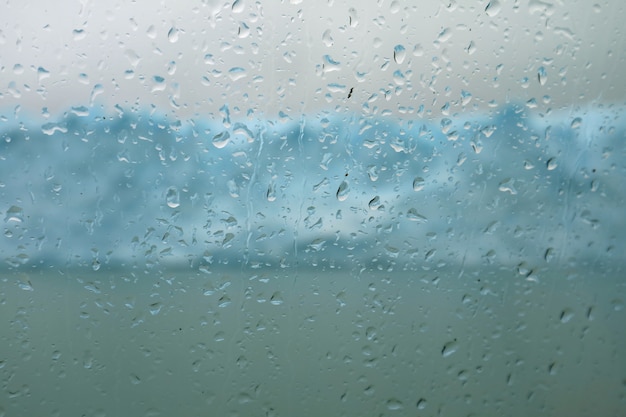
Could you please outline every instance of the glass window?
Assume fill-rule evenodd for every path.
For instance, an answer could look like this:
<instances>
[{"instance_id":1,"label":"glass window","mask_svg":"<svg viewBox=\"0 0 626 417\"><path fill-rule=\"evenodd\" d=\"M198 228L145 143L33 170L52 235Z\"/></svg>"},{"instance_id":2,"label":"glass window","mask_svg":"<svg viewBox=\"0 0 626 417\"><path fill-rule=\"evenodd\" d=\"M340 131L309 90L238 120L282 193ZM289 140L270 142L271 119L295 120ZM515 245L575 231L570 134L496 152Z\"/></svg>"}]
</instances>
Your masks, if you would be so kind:
<instances>
[{"instance_id":1,"label":"glass window","mask_svg":"<svg viewBox=\"0 0 626 417\"><path fill-rule=\"evenodd\" d=\"M626 93L621 72L626 64L622 1L416 1L384 0L131 2L7 0L0 10L0 325L0 415L99 416L139 415L318 416L619 415L626 407L626 264Z\"/></svg>"}]
</instances>

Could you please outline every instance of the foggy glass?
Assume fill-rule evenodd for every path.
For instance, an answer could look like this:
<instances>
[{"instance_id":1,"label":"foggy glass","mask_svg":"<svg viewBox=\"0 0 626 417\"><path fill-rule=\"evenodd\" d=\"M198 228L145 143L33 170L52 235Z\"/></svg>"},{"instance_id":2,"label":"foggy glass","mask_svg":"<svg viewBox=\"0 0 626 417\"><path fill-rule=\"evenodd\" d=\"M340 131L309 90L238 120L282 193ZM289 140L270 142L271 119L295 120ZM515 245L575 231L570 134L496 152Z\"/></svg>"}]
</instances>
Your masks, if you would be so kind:
<instances>
[{"instance_id":1,"label":"foggy glass","mask_svg":"<svg viewBox=\"0 0 626 417\"><path fill-rule=\"evenodd\" d=\"M0 415L99 416L321 416L621 415L626 408L625 256L626 252L626 89L621 79L626 57L622 2L482 1L310 1L90 2L8 1L0 9Z\"/></svg>"}]
</instances>

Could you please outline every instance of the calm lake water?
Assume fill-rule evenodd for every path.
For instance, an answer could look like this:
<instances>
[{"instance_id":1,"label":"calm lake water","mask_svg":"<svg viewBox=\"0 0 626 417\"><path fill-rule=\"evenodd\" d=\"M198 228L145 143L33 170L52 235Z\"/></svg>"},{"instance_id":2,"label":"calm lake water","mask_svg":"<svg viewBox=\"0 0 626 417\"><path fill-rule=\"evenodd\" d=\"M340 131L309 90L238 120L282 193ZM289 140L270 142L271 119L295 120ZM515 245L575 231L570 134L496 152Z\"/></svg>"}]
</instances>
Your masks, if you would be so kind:
<instances>
[{"instance_id":1,"label":"calm lake water","mask_svg":"<svg viewBox=\"0 0 626 417\"><path fill-rule=\"evenodd\" d=\"M408 272L274 270L219 269L208 273L188 272L66 271L1 274L0 294L0 416L381 416L530 416L618 416L626 407L626 285L620 271L537 271L529 276L513 269L469 270L446 268Z\"/></svg>"}]
</instances>

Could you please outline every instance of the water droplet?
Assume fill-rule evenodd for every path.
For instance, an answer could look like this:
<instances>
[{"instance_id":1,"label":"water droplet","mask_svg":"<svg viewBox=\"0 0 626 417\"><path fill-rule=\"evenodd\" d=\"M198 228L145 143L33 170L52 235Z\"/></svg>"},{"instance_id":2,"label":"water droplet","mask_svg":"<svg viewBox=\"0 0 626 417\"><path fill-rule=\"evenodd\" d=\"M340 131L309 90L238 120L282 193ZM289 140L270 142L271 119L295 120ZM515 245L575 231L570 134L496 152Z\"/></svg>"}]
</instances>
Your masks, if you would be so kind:
<instances>
[{"instance_id":1,"label":"water droplet","mask_svg":"<svg viewBox=\"0 0 626 417\"><path fill-rule=\"evenodd\" d=\"M387 409L394 411L392 410L399 410L403 409L403 403L399 400L394 398L392 398L388 400L387 401L386 403Z\"/></svg>"},{"instance_id":2,"label":"water droplet","mask_svg":"<svg viewBox=\"0 0 626 417\"><path fill-rule=\"evenodd\" d=\"M46 135L51 136L57 131L61 133L67 133L67 127L65 123L64 122L58 123L48 122L50 123L46 123L41 126L42 132Z\"/></svg>"},{"instance_id":3,"label":"water droplet","mask_svg":"<svg viewBox=\"0 0 626 417\"><path fill-rule=\"evenodd\" d=\"M74 41L78 41L84 39L86 36L86 31L82 29L74 29L72 32Z\"/></svg>"},{"instance_id":4,"label":"water droplet","mask_svg":"<svg viewBox=\"0 0 626 417\"><path fill-rule=\"evenodd\" d=\"M240 22L238 30L238 37L242 39L247 38L250 34L250 29L248 25L244 22Z\"/></svg>"},{"instance_id":5,"label":"water droplet","mask_svg":"<svg viewBox=\"0 0 626 417\"><path fill-rule=\"evenodd\" d=\"M130 380L131 384L136 385L140 384L141 382L141 381L140 377L135 374L131 373L130 376Z\"/></svg>"},{"instance_id":6,"label":"water droplet","mask_svg":"<svg viewBox=\"0 0 626 417\"><path fill-rule=\"evenodd\" d=\"M457 339L454 339L454 340L447 342L443 347L441 352L443 357L448 357L455 353L457 350L459 346L458 345Z\"/></svg>"},{"instance_id":7,"label":"water droplet","mask_svg":"<svg viewBox=\"0 0 626 417\"><path fill-rule=\"evenodd\" d=\"M405 84L406 82L405 76L404 75L400 70L396 70L393 74L393 79L396 85L401 86Z\"/></svg>"},{"instance_id":8,"label":"water droplet","mask_svg":"<svg viewBox=\"0 0 626 417\"><path fill-rule=\"evenodd\" d=\"M227 185L228 191L230 196L234 198L238 198L240 189L236 182L232 179L231 179L227 181Z\"/></svg>"},{"instance_id":9,"label":"water droplet","mask_svg":"<svg viewBox=\"0 0 626 417\"><path fill-rule=\"evenodd\" d=\"M32 284L29 279L28 275L24 274L20 276L19 282L18 284L19 288L25 291L34 291Z\"/></svg>"},{"instance_id":10,"label":"water droplet","mask_svg":"<svg viewBox=\"0 0 626 417\"><path fill-rule=\"evenodd\" d=\"M570 309L569 308L565 308L565 309L561 311L560 318L561 323L566 323L570 321L574 316L574 312Z\"/></svg>"},{"instance_id":11,"label":"water droplet","mask_svg":"<svg viewBox=\"0 0 626 417\"><path fill-rule=\"evenodd\" d=\"M476 52L476 48L477 50L475 43L472 41L471 40L469 44L466 49L466 50L469 55L471 55Z\"/></svg>"},{"instance_id":12,"label":"water droplet","mask_svg":"<svg viewBox=\"0 0 626 417\"><path fill-rule=\"evenodd\" d=\"M275 185L273 182L269 184L268 189L266 195L267 200L271 202L275 201L276 200L276 196Z\"/></svg>"},{"instance_id":13,"label":"water droplet","mask_svg":"<svg viewBox=\"0 0 626 417\"><path fill-rule=\"evenodd\" d=\"M368 204L369 208L373 210L377 210L380 206L380 200L379 196L376 196L370 200Z\"/></svg>"},{"instance_id":14,"label":"water droplet","mask_svg":"<svg viewBox=\"0 0 626 417\"><path fill-rule=\"evenodd\" d=\"M393 15L394 14L398 13L401 9L401 7L398 0L395 0L391 2L390 7L390 11Z\"/></svg>"},{"instance_id":15,"label":"water droplet","mask_svg":"<svg viewBox=\"0 0 626 417\"><path fill-rule=\"evenodd\" d=\"M367 173L371 181L377 181L378 179L378 169L375 165L371 165L367 167Z\"/></svg>"},{"instance_id":16,"label":"water droplet","mask_svg":"<svg viewBox=\"0 0 626 417\"><path fill-rule=\"evenodd\" d=\"M357 12L355 8L350 8L349 11L349 25L352 27L356 27L358 24L358 17Z\"/></svg>"},{"instance_id":17,"label":"water droplet","mask_svg":"<svg viewBox=\"0 0 626 417\"><path fill-rule=\"evenodd\" d=\"M13 205L7 210L5 218L5 222L14 222L21 223L23 220L23 210L21 207Z\"/></svg>"},{"instance_id":18,"label":"water droplet","mask_svg":"<svg viewBox=\"0 0 626 417\"><path fill-rule=\"evenodd\" d=\"M332 38L330 29L328 29L323 33L322 38L322 40L326 47L331 47L334 43L334 39Z\"/></svg>"},{"instance_id":19,"label":"water droplet","mask_svg":"<svg viewBox=\"0 0 626 417\"><path fill-rule=\"evenodd\" d=\"M550 2L542 0L531 0L528 2L528 6L530 14L538 13L547 15L548 16L552 15L554 11L554 5Z\"/></svg>"},{"instance_id":20,"label":"water droplet","mask_svg":"<svg viewBox=\"0 0 626 417\"><path fill-rule=\"evenodd\" d=\"M490 17L495 17L501 10L501 5L499 1L497 0L491 0L487 5L485 9L486 14Z\"/></svg>"},{"instance_id":21,"label":"water droplet","mask_svg":"<svg viewBox=\"0 0 626 417\"><path fill-rule=\"evenodd\" d=\"M579 129L582 124L582 119L579 117L577 117L573 119L570 126L573 129Z\"/></svg>"},{"instance_id":22,"label":"water droplet","mask_svg":"<svg viewBox=\"0 0 626 417\"><path fill-rule=\"evenodd\" d=\"M228 306L232 303L232 301L228 295L225 294L221 296L218 301L218 307L223 308L227 307Z\"/></svg>"},{"instance_id":23,"label":"water droplet","mask_svg":"<svg viewBox=\"0 0 626 417\"><path fill-rule=\"evenodd\" d=\"M399 44L394 47L394 61L398 64L402 64L406 56L406 51L404 46Z\"/></svg>"},{"instance_id":24,"label":"water droplet","mask_svg":"<svg viewBox=\"0 0 626 417\"><path fill-rule=\"evenodd\" d=\"M83 367L86 369L91 369L93 365L94 358L92 354L89 350L86 350L83 356Z\"/></svg>"},{"instance_id":25,"label":"water droplet","mask_svg":"<svg viewBox=\"0 0 626 417\"><path fill-rule=\"evenodd\" d=\"M557 158L551 158L546 162L546 166L549 171L554 170L558 165L556 159Z\"/></svg>"},{"instance_id":26,"label":"water droplet","mask_svg":"<svg viewBox=\"0 0 626 417\"><path fill-rule=\"evenodd\" d=\"M150 314L154 316L159 314L159 311L160 313L162 307L162 303L160 302L153 302L155 303L150 304L149 308Z\"/></svg>"},{"instance_id":27,"label":"water droplet","mask_svg":"<svg viewBox=\"0 0 626 417\"><path fill-rule=\"evenodd\" d=\"M472 95L470 92L463 90L461 92L461 105L465 106L466 105L472 100Z\"/></svg>"},{"instance_id":28,"label":"water droplet","mask_svg":"<svg viewBox=\"0 0 626 417\"><path fill-rule=\"evenodd\" d=\"M226 131L225 131L218 134L213 137L212 142L215 147L219 149L223 148L229 143L230 137L230 133Z\"/></svg>"},{"instance_id":29,"label":"water droplet","mask_svg":"<svg viewBox=\"0 0 626 417\"><path fill-rule=\"evenodd\" d=\"M449 28L443 28L438 35L436 42L440 43L444 43L451 38L453 33L451 29Z\"/></svg>"},{"instance_id":30,"label":"water droplet","mask_svg":"<svg viewBox=\"0 0 626 417\"><path fill-rule=\"evenodd\" d=\"M413 49L413 55L419 57L424 55L424 49L422 45L420 44L416 44Z\"/></svg>"},{"instance_id":31,"label":"water droplet","mask_svg":"<svg viewBox=\"0 0 626 417\"><path fill-rule=\"evenodd\" d=\"M418 176L414 178L412 186L414 191L419 191L423 190L425 186L425 182L424 178Z\"/></svg>"},{"instance_id":32,"label":"water droplet","mask_svg":"<svg viewBox=\"0 0 626 417\"><path fill-rule=\"evenodd\" d=\"M314 252L318 252L322 250L326 242L324 239L318 238L312 241L308 246L308 248L312 249Z\"/></svg>"},{"instance_id":33,"label":"water droplet","mask_svg":"<svg viewBox=\"0 0 626 417\"><path fill-rule=\"evenodd\" d=\"M234 67L229 70L228 74L232 81L236 81L247 76L246 71L244 68L240 67Z\"/></svg>"},{"instance_id":34,"label":"water droplet","mask_svg":"<svg viewBox=\"0 0 626 417\"><path fill-rule=\"evenodd\" d=\"M273 305L279 305L283 304L284 300L281 292L279 291L277 291L273 293L270 298L270 303Z\"/></svg>"},{"instance_id":35,"label":"water droplet","mask_svg":"<svg viewBox=\"0 0 626 417\"><path fill-rule=\"evenodd\" d=\"M174 43L176 43L179 39L179 30L175 27L171 27L167 35L169 42Z\"/></svg>"},{"instance_id":36,"label":"water droplet","mask_svg":"<svg viewBox=\"0 0 626 417\"><path fill-rule=\"evenodd\" d=\"M41 81L45 79L50 77L50 72L44 68L42 67L38 67L37 72L38 82L41 83Z\"/></svg>"},{"instance_id":37,"label":"water droplet","mask_svg":"<svg viewBox=\"0 0 626 417\"><path fill-rule=\"evenodd\" d=\"M95 84L91 92L90 97L90 106L93 106L96 97L101 94L104 93L104 87L100 84Z\"/></svg>"},{"instance_id":38,"label":"water droplet","mask_svg":"<svg viewBox=\"0 0 626 417\"><path fill-rule=\"evenodd\" d=\"M324 61L323 66L323 73L327 73L335 71L339 71L341 69L341 65L340 62L336 61L329 55L324 55L323 60Z\"/></svg>"},{"instance_id":39,"label":"water droplet","mask_svg":"<svg viewBox=\"0 0 626 417\"><path fill-rule=\"evenodd\" d=\"M406 215L409 220L414 221L420 223L425 223L427 222L427 218L419 213L417 211L415 208L411 208L407 211L407 215Z\"/></svg>"},{"instance_id":40,"label":"water droplet","mask_svg":"<svg viewBox=\"0 0 626 417\"><path fill-rule=\"evenodd\" d=\"M244 1L242 0L235 0L232 4L231 8L234 14L235 13L241 13L244 9Z\"/></svg>"},{"instance_id":41,"label":"water droplet","mask_svg":"<svg viewBox=\"0 0 626 417\"><path fill-rule=\"evenodd\" d=\"M427 401L423 398L421 398L417 401L416 406L419 409L417 410L422 410L426 408L427 404Z\"/></svg>"},{"instance_id":42,"label":"water droplet","mask_svg":"<svg viewBox=\"0 0 626 417\"><path fill-rule=\"evenodd\" d=\"M166 85L165 80L163 77L156 75L152 77L153 81L153 85L151 91L152 92L164 91L166 89Z\"/></svg>"},{"instance_id":43,"label":"water droplet","mask_svg":"<svg viewBox=\"0 0 626 417\"><path fill-rule=\"evenodd\" d=\"M545 85L547 81L547 73L544 67L543 66L538 69L538 80L541 86Z\"/></svg>"},{"instance_id":44,"label":"water droplet","mask_svg":"<svg viewBox=\"0 0 626 417\"><path fill-rule=\"evenodd\" d=\"M166 197L166 201L167 205L171 208L176 208L180 206L180 199L178 189L175 187L171 187L167 189Z\"/></svg>"},{"instance_id":45,"label":"water droplet","mask_svg":"<svg viewBox=\"0 0 626 417\"><path fill-rule=\"evenodd\" d=\"M347 198L349 191L349 186L347 182L346 181L342 181L336 193L336 198L340 201L345 201Z\"/></svg>"},{"instance_id":46,"label":"water droplet","mask_svg":"<svg viewBox=\"0 0 626 417\"><path fill-rule=\"evenodd\" d=\"M511 178L508 178L504 180L499 184L499 191L506 192L510 193L512 195L516 195L517 191L514 186L515 180Z\"/></svg>"},{"instance_id":47,"label":"water droplet","mask_svg":"<svg viewBox=\"0 0 626 417\"><path fill-rule=\"evenodd\" d=\"M154 25L150 25L146 31L146 35L151 39L155 39L157 35L157 33L156 29Z\"/></svg>"}]
</instances>

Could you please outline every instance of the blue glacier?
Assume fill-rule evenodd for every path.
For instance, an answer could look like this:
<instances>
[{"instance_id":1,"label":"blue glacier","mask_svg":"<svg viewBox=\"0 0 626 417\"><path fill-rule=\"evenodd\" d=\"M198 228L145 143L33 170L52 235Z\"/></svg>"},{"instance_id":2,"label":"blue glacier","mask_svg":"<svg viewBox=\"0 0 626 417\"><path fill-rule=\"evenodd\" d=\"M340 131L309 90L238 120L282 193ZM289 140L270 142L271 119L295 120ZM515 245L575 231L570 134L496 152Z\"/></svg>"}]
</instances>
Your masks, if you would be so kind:
<instances>
[{"instance_id":1,"label":"blue glacier","mask_svg":"<svg viewBox=\"0 0 626 417\"><path fill-rule=\"evenodd\" d=\"M231 120L225 106L224 119L177 119L157 112L122 110L110 114L80 107L70 109L54 121L25 116L3 117L0 127L0 196L3 227L0 248L4 269L50 268L189 268L208 272L216 265L280 266L405 269L488 264L519 266L530 271L553 262L591 266L621 262L626 249L626 187L626 108L614 104L541 113L513 104L481 114L461 114L439 119L401 119L323 112L316 114L268 119Z\"/></svg>"}]
</instances>

